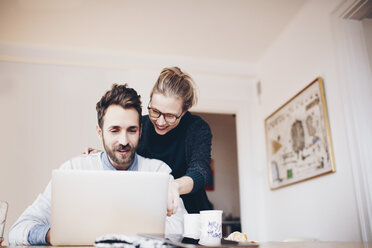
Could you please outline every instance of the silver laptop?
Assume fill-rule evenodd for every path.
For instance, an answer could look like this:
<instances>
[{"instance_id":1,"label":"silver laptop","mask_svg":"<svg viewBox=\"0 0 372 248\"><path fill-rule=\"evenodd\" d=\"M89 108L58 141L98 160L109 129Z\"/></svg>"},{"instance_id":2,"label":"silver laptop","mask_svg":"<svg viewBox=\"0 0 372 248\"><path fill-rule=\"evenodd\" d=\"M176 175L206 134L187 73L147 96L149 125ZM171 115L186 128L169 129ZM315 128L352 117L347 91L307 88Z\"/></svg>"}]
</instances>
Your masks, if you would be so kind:
<instances>
[{"instance_id":1,"label":"silver laptop","mask_svg":"<svg viewBox=\"0 0 372 248\"><path fill-rule=\"evenodd\" d=\"M99 171L67 170L53 170L52 175L51 216L51 244L56 245L92 245L97 237L106 234L116 234L135 235L139 233L155 233L164 234L166 213L168 183L169 175L165 173L149 172Z\"/></svg>"}]
</instances>

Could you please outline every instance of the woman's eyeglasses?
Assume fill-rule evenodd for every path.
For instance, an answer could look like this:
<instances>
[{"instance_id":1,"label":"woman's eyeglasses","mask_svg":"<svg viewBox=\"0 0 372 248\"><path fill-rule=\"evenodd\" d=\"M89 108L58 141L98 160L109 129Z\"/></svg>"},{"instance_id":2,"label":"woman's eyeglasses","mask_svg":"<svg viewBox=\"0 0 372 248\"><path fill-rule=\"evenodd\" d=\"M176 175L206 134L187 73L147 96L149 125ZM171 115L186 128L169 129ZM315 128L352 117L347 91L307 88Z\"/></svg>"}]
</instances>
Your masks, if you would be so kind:
<instances>
[{"instance_id":1,"label":"woman's eyeglasses","mask_svg":"<svg viewBox=\"0 0 372 248\"><path fill-rule=\"evenodd\" d=\"M167 123L172 124L178 120L182 115L182 113L178 116L177 116L173 114L167 113L163 113L156 109L152 108L149 105L147 108L149 112L149 116L156 119L163 115L164 119Z\"/></svg>"}]
</instances>

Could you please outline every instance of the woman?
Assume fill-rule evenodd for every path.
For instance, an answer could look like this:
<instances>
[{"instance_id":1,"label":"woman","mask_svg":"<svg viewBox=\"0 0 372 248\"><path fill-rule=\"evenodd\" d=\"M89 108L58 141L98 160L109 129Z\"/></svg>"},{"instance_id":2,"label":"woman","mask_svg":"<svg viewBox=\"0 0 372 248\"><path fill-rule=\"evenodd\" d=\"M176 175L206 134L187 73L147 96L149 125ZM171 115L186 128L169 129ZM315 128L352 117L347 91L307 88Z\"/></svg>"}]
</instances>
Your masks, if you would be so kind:
<instances>
[{"instance_id":1,"label":"woman","mask_svg":"<svg viewBox=\"0 0 372 248\"><path fill-rule=\"evenodd\" d=\"M176 213L177 207L177 200L180 195L185 205L186 210L190 213L198 213L202 210L208 210L212 208L205 191L204 188L208 183L211 176L210 166L212 134L209 125L202 119L198 116L191 114L188 110L196 103L197 99L194 83L190 76L177 67L163 68L151 92L148 108L149 115L142 116L142 134L138 146L137 153L142 156L161 160L168 164L172 170L172 174L175 179L170 185L169 189L168 204L168 216ZM94 151L93 149L88 149L88 153Z\"/></svg>"},{"instance_id":2,"label":"woman","mask_svg":"<svg viewBox=\"0 0 372 248\"><path fill-rule=\"evenodd\" d=\"M148 107L149 115L143 116L142 121L142 133L137 152L144 157L155 158L163 161L171 167L175 182L172 189L174 194L180 194L189 213L199 213L199 211L211 209L211 205L207 197L204 187L208 184L211 174L210 170L211 144L212 135L209 125L202 119L198 116L191 114L188 110L196 103L197 99L195 87L192 78L177 67L170 67L162 70L152 90Z\"/></svg>"}]
</instances>

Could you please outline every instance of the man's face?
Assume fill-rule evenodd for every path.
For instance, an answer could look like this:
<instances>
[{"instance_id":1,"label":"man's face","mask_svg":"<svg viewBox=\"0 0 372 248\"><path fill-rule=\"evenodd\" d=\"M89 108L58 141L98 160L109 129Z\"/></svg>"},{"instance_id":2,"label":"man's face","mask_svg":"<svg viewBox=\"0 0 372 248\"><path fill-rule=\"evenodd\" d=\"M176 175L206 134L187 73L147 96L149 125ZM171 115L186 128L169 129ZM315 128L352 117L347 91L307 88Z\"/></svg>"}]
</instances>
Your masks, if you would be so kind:
<instances>
[{"instance_id":1,"label":"man's face","mask_svg":"<svg viewBox=\"0 0 372 248\"><path fill-rule=\"evenodd\" d=\"M133 162L141 132L139 125L139 114L134 108L126 109L118 105L109 105L103 118L103 125L102 130L97 124L97 131L103 143L105 150L112 165L119 170L127 170Z\"/></svg>"}]
</instances>

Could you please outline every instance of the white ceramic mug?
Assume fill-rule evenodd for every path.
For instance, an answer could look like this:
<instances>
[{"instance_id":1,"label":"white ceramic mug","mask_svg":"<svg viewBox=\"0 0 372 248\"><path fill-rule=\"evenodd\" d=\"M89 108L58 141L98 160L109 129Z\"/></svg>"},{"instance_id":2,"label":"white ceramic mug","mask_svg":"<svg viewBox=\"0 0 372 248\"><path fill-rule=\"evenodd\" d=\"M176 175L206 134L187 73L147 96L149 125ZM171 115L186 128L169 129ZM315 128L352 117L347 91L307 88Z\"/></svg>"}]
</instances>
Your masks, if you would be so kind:
<instances>
[{"instance_id":1,"label":"white ceramic mug","mask_svg":"<svg viewBox=\"0 0 372 248\"><path fill-rule=\"evenodd\" d=\"M206 210L204 211L200 211L200 220L201 232L200 239L204 241L214 239L218 239L218 240L222 238L222 215L223 211L221 210Z\"/></svg>"},{"instance_id":2,"label":"white ceramic mug","mask_svg":"<svg viewBox=\"0 0 372 248\"><path fill-rule=\"evenodd\" d=\"M184 232L183 236L188 238L199 239L200 237L200 214L184 214Z\"/></svg>"}]
</instances>

